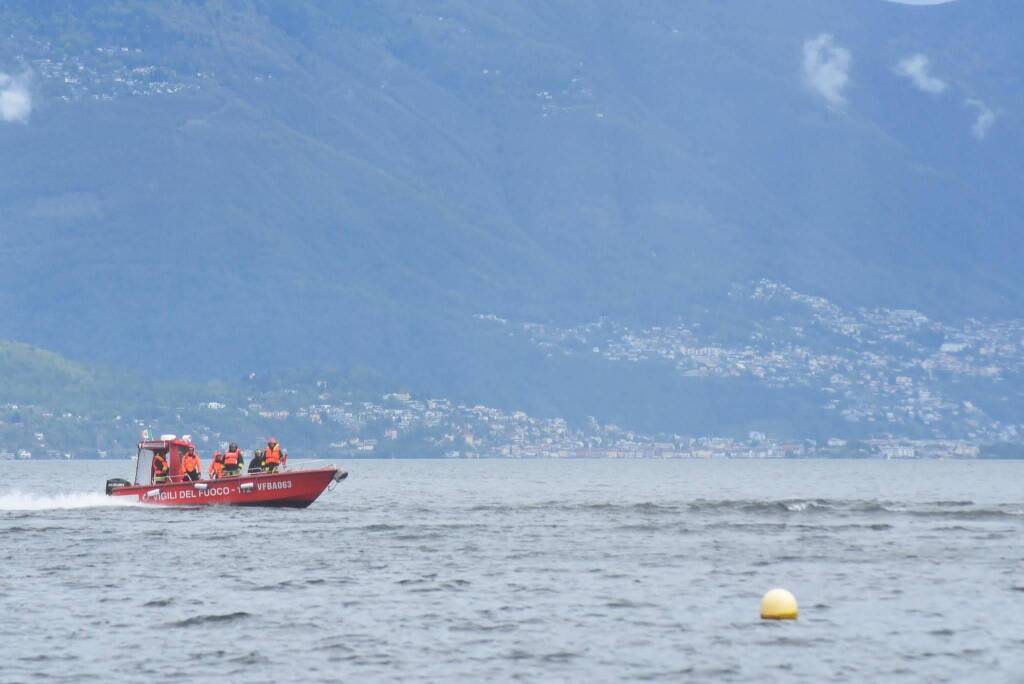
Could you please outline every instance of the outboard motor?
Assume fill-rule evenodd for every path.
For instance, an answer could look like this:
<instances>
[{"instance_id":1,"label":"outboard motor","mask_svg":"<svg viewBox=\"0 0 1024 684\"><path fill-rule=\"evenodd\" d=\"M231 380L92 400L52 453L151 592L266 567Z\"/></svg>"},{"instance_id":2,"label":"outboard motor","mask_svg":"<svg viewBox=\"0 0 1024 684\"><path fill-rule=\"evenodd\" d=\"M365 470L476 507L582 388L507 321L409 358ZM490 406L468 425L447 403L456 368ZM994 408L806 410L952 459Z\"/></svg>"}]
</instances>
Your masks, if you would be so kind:
<instances>
[{"instance_id":1,"label":"outboard motor","mask_svg":"<svg viewBox=\"0 0 1024 684\"><path fill-rule=\"evenodd\" d=\"M106 495L111 495L112 491L119 488L132 485L129 481L122 478L114 478L106 480Z\"/></svg>"}]
</instances>

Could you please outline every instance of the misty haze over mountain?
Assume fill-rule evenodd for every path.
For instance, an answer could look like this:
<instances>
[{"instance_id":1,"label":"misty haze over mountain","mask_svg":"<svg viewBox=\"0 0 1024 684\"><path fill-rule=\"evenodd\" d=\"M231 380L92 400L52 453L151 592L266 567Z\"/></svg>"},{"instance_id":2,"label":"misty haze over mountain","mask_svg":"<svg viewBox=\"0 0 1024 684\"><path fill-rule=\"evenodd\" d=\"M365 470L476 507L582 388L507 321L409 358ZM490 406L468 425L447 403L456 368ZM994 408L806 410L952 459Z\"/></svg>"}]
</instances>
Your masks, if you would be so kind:
<instances>
[{"instance_id":1,"label":"misty haze over mountain","mask_svg":"<svg viewBox=\"0 0 1024 684\"><path fill-rule=\"evenodd\" d=\"M1013 441L1021 420L1022 217L1023 5L990 0L938 4L824 0L777 2L270 2L22 2L0 6L0 339L26 343L111 372L197 382L270 374L334 372L373 386L583 421L589 417L650 431L708 434L768 430L792 436L891 433ZM0 387L0 404L29 399Z\"/></svg>"}]
</instances>

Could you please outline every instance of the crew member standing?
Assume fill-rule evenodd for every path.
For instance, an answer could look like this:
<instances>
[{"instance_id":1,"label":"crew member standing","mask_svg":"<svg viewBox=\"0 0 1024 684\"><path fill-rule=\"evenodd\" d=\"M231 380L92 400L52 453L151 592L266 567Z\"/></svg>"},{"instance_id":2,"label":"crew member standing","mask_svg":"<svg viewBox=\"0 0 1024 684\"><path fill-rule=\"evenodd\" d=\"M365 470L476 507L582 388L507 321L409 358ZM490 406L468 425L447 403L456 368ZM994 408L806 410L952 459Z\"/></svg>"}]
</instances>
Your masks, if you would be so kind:
<instances>
[{"instance_id":1,"label":"crew member standing","mask_svg":"<svg viewBox=\"0 0 1024 684\"><path fill-rule=\"evenodd\" d=\"M215 452L209 469L208 476L211 479L217 479L222 476L223 466L223 453L219 451Z\"/></svg>"},{"instance_id":2,"label":"crew member standing","mask_svg":"<svg viewBox=\"0 0 1024 684\"><path fill-rule=\"evenodd\" d=\"M241 451L236 443L232 442L225 453L223 459L223 476L236 476L241 474L241 469L244 464L244 459Z\"/></svg>"},{"instance_id":3,"label":"crew member standing","mask_svg":"<svg viewBox=\"0 0 1024 684\"><path fill-rule=\"evenodd\" d=\"M182 461L183 479L186 481L195 481L201 479L201 462L194 449L190 449L184 456Z\"/></svg>"},{"instance_id":4,"label":"crew member standing","mask_svg":"<svg viewBox=\"0 0 1024 684\"><path fill-rule=\"evenodd\" d=\"M269 437L267 443L267 448L264 453L263 462L263 466L264 472L273 473L278 471L281 464L281 448L275 437Z\"/></svg>"},{"instance_id":5,"label":"crew member standing","mask_svg":"<svg viewBox=\"0 0 1024 684\"><path fill-rule=\"evenodd\" d=\"M167 482L169 475L169 464L163 452L154 452L151 469L152 469L152 480L154 484L158 484Z\"/></svg>"},{"instance_id":6,"label":"crew member standing","mask_svg":"<svg viewBox=\"0 0 1024 684\"><path fill-rule=\"evenodd\" d=\"M252 458L250 460L248 470L247 472L251 474L263 472L263 463L264 451L259 449L254 450Z\"/></svg>"}]
</instances>

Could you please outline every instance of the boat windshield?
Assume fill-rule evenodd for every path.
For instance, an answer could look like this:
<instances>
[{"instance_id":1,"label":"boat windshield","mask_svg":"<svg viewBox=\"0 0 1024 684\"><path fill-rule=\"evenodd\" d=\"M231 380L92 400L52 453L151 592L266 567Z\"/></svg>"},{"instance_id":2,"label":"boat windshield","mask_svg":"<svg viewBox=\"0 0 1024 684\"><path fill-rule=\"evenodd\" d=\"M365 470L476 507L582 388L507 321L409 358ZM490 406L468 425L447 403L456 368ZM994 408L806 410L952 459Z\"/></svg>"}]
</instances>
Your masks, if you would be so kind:
<instances>
[{"instance_id":1,"label":"boat windshield","mask_svg":"<svg viewBox=\"0 0 1024 684\"><path fill-rule=\"evenodd\" d=\"M152 480L152 463L154 451L147 449L139 449L138 454L134 484L150 484Z\"/></svg>"}]
</instances>

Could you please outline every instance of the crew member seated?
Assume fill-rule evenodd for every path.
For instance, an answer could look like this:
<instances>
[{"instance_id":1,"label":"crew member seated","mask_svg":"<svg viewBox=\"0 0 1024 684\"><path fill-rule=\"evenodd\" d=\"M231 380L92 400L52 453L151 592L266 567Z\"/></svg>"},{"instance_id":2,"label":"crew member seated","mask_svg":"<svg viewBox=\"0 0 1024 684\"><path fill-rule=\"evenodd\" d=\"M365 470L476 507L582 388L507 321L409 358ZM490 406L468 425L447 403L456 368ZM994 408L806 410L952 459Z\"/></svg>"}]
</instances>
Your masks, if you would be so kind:
<instances>
[{"instance_id":1,"label":"crew member seated","mask_svg":"<svg viewBox=\"0 0 1024 684\"><path fill-rule=\"evenodd\" d=\"M264 452L263 465L264 472L272 473L277 472L282 463L281 448L275 437L269 437L267 443L267 450Z\"/></svg>"},{"instance_id":2,"label":"crew member seated","mask_svg":"<svg viewBox=\"0 0 1024 684\"><path fill-rule=\"evenodd\" d=\"M169 465L164 452L154 452L151 466L152 480L153 484L160 484L169 481Z\"/></svg>"},{"instance_id":3,"label":"crew member seated","mask_svg":"<svg viewBox=\"0 0 1024 684\"><path fill-rule=\"evenodd\" d=\"M254 452L248 468L248 473L256 473L263 472L264 464L264 451L257 449Z\"/></svg>"},{"instance_id":4,"label":"crew member seated","mask_svg":"<svg viewBox=\"0 0 1024 684\"><path fill-rule=\"evenodd\" d=\"M241 469L244 465L244 459L241 451L236 443L232 442L225 453L223 459L223 468L222 472L223 476L237 476L241 474Z\"/></svg>"},{"instance_id":5,"label":"crew member seated","mask_svg":"<svg viewBox=\"0 0 1024 684\"><path fill-rule=\"evenodd\" d=\"M201 462L194 449L190 449L184 456L182 461L183 481L196 481L201 479Z\"/></svg>"},{"instance_id":6,"label":"crew member seated","mask_svg":"<svg viewBox=\"0 0 1024 684\"><path fill-rule=\"evenodd\" d=\"M217 450L214 454L208 473L208 477L211 479L217 479L221 477L223 469L223 453Z\"/></svg>"}]
</instances>

